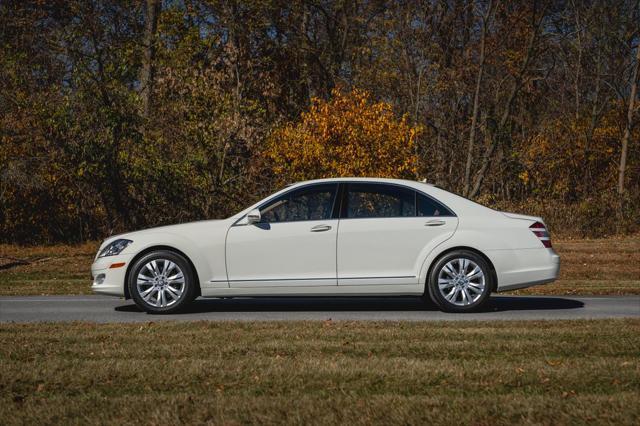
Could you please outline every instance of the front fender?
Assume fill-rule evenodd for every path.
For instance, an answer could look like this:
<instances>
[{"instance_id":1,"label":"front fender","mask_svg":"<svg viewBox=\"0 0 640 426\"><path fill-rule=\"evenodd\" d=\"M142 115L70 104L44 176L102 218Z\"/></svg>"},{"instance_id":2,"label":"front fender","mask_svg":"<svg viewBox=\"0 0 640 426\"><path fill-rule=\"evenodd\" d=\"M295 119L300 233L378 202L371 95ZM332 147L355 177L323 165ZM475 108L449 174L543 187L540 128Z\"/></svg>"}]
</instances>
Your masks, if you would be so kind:
<instances>
[{"instance_id":1,"label":"front fender","mask_svg":"<svg viewBox=\"0 0 640 426\"><path fill-rule=\"evenodd\" d=\"M224 237L221 238L219 242L207 241L206 235L199 235L199 238L194 238L187 233L183 235L167 232L150 232L143 235L137 235L130 238L134 241L123 252L123 254L133 255L133 260L140 254L156 247L164 247L177 250L187 256L194 266L199 279L201 288L209 281L226 281L227 279L224 255Z\"/></svg>"}]
</instances>

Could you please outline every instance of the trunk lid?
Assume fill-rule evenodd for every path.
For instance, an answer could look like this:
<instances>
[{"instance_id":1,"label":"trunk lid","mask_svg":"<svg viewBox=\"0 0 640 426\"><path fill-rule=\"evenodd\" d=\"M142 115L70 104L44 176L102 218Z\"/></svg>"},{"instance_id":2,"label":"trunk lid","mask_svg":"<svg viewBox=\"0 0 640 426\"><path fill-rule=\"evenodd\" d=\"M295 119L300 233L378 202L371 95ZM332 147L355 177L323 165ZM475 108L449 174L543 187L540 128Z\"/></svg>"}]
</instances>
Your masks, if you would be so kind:
<instances>
[{"instance_id":1,"label":"trunk lid","mask_svg":"<svg viewBox=\"0 0 640 426\"><path fill-rule=\"evenodd\" d=\"M544 223L543 219L540 217L531 216L508 212L499 212L501 213L505 216L509 218L514 219L525 220L535 222L540 222Z\"/></svg>"}]
</instances>

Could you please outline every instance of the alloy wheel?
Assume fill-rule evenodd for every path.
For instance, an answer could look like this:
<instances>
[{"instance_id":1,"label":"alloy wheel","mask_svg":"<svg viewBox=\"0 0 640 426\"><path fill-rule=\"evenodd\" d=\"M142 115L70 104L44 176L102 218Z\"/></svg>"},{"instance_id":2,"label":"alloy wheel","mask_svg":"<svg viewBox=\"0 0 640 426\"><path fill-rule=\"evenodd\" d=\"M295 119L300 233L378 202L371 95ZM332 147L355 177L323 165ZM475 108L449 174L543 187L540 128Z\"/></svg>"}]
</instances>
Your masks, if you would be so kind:
<instances>
[{"instance_id":1,"label":"alloy wheel","mask_svg":"<svg viewBox=\"0 0 640 426\"><path fill-rule=\"evenodd\" d=\"M177 264L167 259L154 259L143 265L138 274L136 282L138 292L144 302L154 307L169 307L176 303L185 291L185 278L183 272Z\"/></svg>"},{"instance_id":2,"label":"alloy wheel","mask_svg":"<svg viewBox=\"0 0 640 426\"><path fill-rule=\"evenodd\" d=\"M456 258L451 260L442 267L438 275L438 287L441 294L449 303L458 306L467 306L476 302L484 294L486 285L485 275L482 269L478 264L471 260L466 258Z\"/></svg>"}]
</instances>

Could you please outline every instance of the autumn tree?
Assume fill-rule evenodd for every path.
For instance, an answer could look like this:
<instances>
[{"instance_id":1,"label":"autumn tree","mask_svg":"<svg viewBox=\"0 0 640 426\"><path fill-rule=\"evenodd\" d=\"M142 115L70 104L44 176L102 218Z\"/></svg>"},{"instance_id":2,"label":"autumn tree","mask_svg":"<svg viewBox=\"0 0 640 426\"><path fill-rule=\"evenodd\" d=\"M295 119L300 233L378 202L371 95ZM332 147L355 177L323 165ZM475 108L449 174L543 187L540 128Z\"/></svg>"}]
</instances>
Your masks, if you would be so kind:
<instances>
[{"instance_id":1,"label":"autumn tree","mask_svg":"<svg viewBox=\"0 0 640 426\"><path fill-rule=\"evenodd\" d=\"M263 154L267 165L281 184L316 178L343 176L368 176L402 178L415 178L417 159L415 152L415 139L422 132L420 128L409 124L406 116L398 119L388 103L373 101L368 93L357 89L347 92L334 89L330 101L313 98L309 111L302 113L300 121L288 124L274 130L269 137Z\"/></svg>"},{"instance_id":2,"label":"autumn tree","mask_svg":"<svg viewBox=\"0 0 640 426\"><path fill-rule=\"evenodd\" d=\"M0 241L21 242L81 241L141 227L227 216L286 182L314 177L348 175L419 177L498 208L544 216L552 231L583 232L587 235L640 230L640 131L638 111L640 4L637 0L582 2L472 0L438 1L339 0L335 1L239 0L140 1L126 0L2 0L0 8Z\"/></svg>"}]
</instances>

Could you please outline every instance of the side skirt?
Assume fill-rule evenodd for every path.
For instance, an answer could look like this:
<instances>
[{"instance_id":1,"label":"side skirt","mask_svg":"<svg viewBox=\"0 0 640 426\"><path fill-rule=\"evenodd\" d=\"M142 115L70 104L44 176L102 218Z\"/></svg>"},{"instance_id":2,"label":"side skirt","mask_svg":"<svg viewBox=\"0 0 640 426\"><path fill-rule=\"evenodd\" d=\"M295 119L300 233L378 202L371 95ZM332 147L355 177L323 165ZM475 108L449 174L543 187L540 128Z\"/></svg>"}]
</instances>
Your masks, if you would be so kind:
<instances>
[{"instance_id":1,"label":"side skirt","mask_svg":"<svg viewBox=\"0 0 640 426\"><path fill-rule=\"evenodd\" d=\"M270 296L297 296L301 297L310 296L353 296L418 295L424 294L424 286L416 284L393 284L389 285L368 285L338 286L334 285L328 286L294 287L290 286L257 288L202 288L202 297L238 297L245 296L249 297Z\"/></svg>"}]
</instances>

